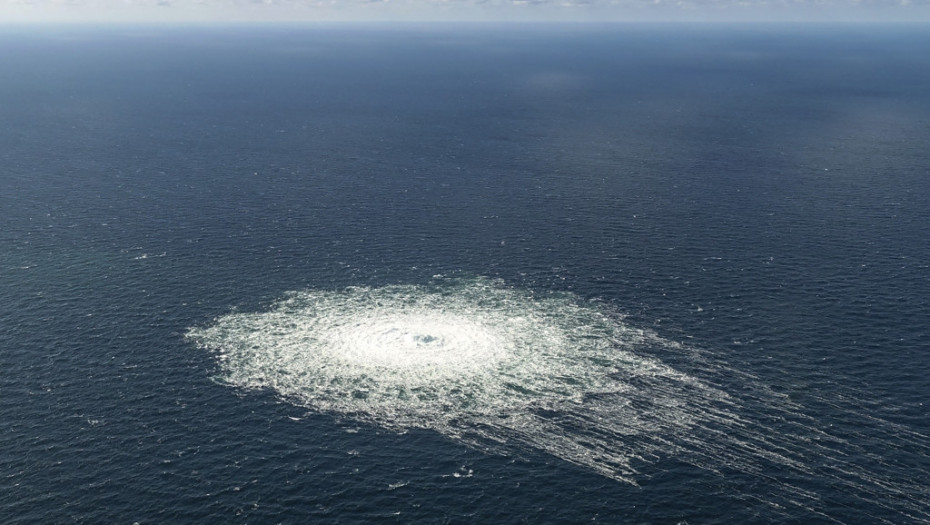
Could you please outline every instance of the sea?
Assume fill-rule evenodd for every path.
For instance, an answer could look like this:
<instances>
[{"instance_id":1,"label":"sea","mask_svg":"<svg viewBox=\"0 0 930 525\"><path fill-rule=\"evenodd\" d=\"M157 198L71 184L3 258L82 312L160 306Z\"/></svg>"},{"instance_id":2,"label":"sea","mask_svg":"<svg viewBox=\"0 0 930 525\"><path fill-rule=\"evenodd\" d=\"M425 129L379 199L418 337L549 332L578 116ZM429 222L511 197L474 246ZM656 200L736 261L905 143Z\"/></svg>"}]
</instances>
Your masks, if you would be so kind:
<instances>
[{"instance_id":1,"label":"sea","mask_svg":"<svg viewBox=\"0 0 930 525\"><path fill-rule=\"evenodd\" d=\"M368 523L893 524L930 523L930 58L930 33L922 25L720 24L291 24L4 26L0 32L0 519L1 523Z\"/></svg>"}]
</instances>

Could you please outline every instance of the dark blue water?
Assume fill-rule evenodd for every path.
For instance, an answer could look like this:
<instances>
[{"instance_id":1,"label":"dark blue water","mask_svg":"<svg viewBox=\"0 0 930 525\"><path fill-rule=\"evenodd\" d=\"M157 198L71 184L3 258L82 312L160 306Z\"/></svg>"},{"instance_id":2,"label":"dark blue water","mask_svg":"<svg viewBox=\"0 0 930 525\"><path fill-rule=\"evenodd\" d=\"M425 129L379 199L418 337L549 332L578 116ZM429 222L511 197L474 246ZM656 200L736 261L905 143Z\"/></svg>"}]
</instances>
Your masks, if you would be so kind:
<instances>
[{"instance_id":1,"label":"dark blue water","mask_svg":"<svg viewBox=\"0 0 930 525\"><path fill-rule=\"evenodd\" d=\"M598 521L612 523L930 523L930 170L930 58L927 32L891 27L309 27L2 29L0 43L0 520L5 523L326 522L530 523ZM477 278L533 297L559 297L600 307L659 341L634 350L728 395L727 401L680 399L681 414L700 422L675 429L663 418L652 435L626 436L619 420L589 427L560 420L558 428L578 450L559 454L549 441L515 440L489 447L432 430L428 421L405 431L280 396L275 389L230 387L215 356L187 335L232 312L265 312L290 291L426 284L448 290ZM646 450L633 460L632 480L618 480L574 460L600 451ZM631 401L633 409L650 401L647 381Z\"/></svg>"}]
</instances>

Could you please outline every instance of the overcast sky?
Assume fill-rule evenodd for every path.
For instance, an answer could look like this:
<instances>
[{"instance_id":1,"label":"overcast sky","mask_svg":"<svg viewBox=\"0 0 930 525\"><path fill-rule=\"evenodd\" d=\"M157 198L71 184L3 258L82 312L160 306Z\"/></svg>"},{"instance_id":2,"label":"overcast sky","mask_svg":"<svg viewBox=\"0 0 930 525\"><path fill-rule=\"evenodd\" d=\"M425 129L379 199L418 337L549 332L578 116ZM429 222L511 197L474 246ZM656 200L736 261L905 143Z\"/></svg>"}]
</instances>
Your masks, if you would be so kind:
<instances>
[{"instance_id":1,"label":"overcast sky","mask_svg":"<svg viewBox=\"0 0 930 525\"><path fill-rule=\"evenodd\" d=\"M32 22L95 21L123 22L138 21L318 21L341 20L347 21L438 20L465 21L833 21L918 21L930 23L930 0L0 0L0 22Z\"/></svg>"}]
</instances>

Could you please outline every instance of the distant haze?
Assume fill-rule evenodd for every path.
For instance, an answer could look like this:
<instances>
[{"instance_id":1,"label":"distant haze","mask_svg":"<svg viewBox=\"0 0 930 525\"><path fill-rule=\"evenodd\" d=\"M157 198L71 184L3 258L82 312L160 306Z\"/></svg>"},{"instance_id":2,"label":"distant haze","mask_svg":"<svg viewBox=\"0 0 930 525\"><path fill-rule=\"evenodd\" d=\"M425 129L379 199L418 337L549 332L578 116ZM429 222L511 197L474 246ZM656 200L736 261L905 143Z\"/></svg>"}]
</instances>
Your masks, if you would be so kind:
<instances>
[{"instance_id":1,"label":"distant haze","mask_svg":"<svg viewBox=\"0 0 930 525\"><path fill-rule=\"evenodd\" d=\"M627 21L733 22L751 21L880 22L930 22L930 0L0 0L0 23L67 22L180 22L279 21Z\"/></svg>"}]
</instances>

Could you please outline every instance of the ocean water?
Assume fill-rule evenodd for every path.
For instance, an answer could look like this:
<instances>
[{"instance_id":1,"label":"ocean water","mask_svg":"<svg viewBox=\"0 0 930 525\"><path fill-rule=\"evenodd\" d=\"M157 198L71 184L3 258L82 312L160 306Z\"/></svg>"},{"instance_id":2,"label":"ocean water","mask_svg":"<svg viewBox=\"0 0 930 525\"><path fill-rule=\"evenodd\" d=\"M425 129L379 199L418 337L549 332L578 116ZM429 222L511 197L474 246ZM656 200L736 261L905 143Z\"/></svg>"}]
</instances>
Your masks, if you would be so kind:
<instances>
[{"instance_id":1,"label":"ocean water","mask_svg":"<svg viewBox=\"0 0 930 525\"><path fill-rule=\"evenodd\" d=\"M0 37L0 519L4 523L557 523L930 523L930 61L927 31L903 26L307 26L3 28Z\"/></svg>"}]
</instances>

